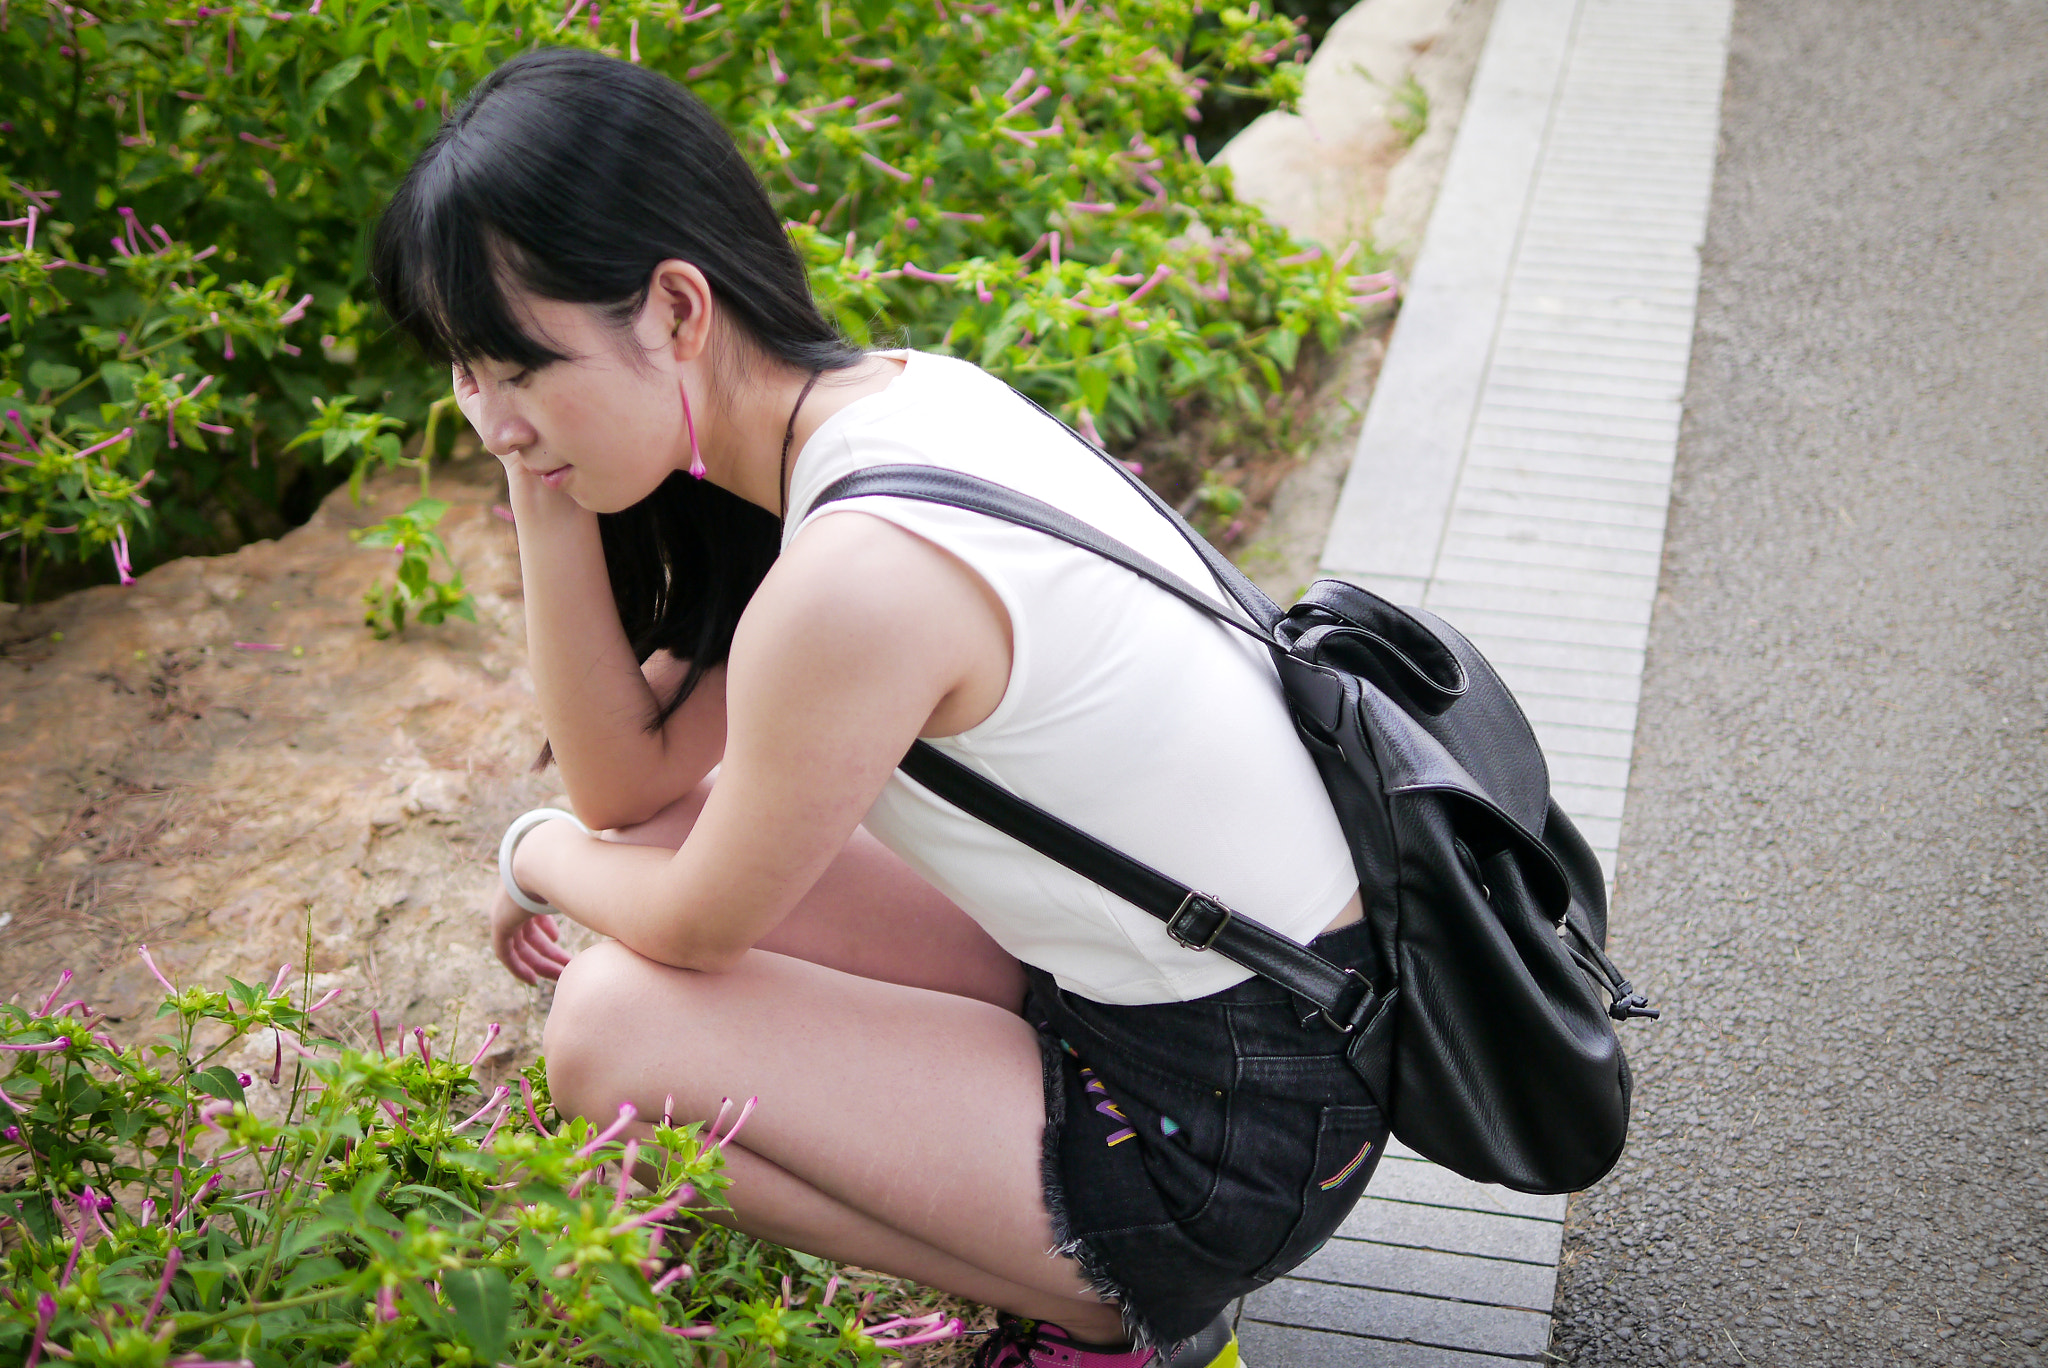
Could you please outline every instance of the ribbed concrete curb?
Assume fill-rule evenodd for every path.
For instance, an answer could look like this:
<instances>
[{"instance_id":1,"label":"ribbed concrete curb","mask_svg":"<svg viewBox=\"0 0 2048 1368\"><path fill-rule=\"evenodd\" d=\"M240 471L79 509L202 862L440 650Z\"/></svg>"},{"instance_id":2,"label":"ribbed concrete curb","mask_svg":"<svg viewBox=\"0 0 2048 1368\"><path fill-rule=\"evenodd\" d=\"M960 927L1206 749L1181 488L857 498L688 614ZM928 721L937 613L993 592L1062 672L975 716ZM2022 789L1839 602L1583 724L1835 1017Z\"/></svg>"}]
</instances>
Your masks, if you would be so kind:
<instances>
[{"instance_id":1,"label":"ribbed concrete curb","mask_svg":"<svg viewBox=\"0 0 2048 1368\"><path fill-rule=\"evenodd\" d=\"M1440 614L1471 635L1517 692L1550 758L1555 793L1613 872L1692 333L1733 0L1500 0L1442 188L1323 554L1323 570ZM1474 1184L1396 1149L1341 1234L1294 1274L1245 1300L1239 1326L1246 1357L1257 1368L1496 1368L1546 1357L1565 1202Z\"/></svg>"}]
</instances>

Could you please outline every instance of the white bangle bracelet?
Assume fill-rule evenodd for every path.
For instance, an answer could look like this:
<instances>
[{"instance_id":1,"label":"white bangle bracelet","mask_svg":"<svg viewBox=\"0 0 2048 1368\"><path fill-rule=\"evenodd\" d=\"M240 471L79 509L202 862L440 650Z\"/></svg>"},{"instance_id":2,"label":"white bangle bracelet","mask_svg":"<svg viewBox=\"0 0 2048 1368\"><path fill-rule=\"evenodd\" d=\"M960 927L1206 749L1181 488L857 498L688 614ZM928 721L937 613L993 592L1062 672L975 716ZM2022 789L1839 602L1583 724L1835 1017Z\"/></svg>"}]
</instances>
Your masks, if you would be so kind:
<instances>
[{"instance_id":1,"label":"white bangle bracelet","mask_svg":"<svg viewBox=\"0 0 2048 1368\"><path fill-rule=\"evenodd\" d=\"M507 829L501 842L499 857L499 867L502 886L515 904L530 913L541 914L551 910L549 904L531 897L520 888L513 874L513 856L520 842L533 828L548 820L560 819L569 821L586 835L591 834L589 828L570 812L552 808L540 808L529 811L514 819Z\"/></svg>"}]
</instances>

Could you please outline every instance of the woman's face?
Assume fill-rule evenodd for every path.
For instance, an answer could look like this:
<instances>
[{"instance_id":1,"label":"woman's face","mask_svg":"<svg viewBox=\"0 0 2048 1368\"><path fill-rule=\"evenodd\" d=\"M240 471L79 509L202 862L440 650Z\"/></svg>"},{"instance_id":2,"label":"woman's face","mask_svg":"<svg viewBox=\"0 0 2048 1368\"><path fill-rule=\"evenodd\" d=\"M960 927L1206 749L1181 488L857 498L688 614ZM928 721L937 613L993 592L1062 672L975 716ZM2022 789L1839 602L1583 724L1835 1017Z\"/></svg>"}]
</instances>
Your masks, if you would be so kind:
<instances>
[{"instance_id":1,"label":"woman's face","mask_svg":"<svg viewBox=\"0 0 2048 1368\"><path fill-rule=\"evenodd\" d=\"M677 367L661 336L643 340L637 334L651 322L644 312L633 334L623 334L589 306L528 297L522 304L533 333L572 358L532 369L484 358L452 369L457 402L489 450L509 466L521 465L586 509L614 513L648 496L671 472L688 467L690 452Z\"/></svg>"}]
</instances>

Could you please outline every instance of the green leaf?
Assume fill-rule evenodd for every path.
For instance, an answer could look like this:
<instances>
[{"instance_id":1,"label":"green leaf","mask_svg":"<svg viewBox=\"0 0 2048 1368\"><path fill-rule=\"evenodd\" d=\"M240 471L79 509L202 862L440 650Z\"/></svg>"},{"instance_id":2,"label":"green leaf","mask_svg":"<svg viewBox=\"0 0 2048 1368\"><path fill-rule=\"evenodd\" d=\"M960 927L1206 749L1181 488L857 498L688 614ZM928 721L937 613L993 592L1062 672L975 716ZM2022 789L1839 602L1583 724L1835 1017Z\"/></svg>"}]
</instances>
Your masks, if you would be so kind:
<instances>
[{"instance_id":1,"label":"green leaf","mask_svg":"<svg viewBox=\"0 0 2048 1368\"><path fill-rule=\"evenodd\" d=\"M331 428L321 434L323 463L331 463L341 455L359 435L344 429Z\"/></svg>"},{"instance_id":2,"label":"green leaf","mask_svg":"<svg viewBox=\"0 0 2048 1368\"><path fill-rule=\"evenodd\" d=\"M216 1065L192 1075L192 1083L210 1096L239 1103L245 1101L245 1094L238 1077L233 1071L222 1065Z\"/></svg>"},{"instance_id":3,"label":"green leaf","mask_svg":"<svg viewBox=\"0 0 2048 1368\"><path fill-rule=\"evenodd\" d=\"M360 53L342 60L318 78L309 91L303 117L309 123L317 119L333 96L352 82L368 64L368 58Z\"/></svg>"},{"instance_id":4,"label":"green leaf","mask_svg":"<svg viewBox=\"0 0 2048 1368\"><path fill-rule=\"evenodd\" d=\"M1301 335L1287 327L1276 327L1268 335L1264 343L1267 352L1282 369L1292 369L1295 365L1301 339Z\"/></svg>"},{"instance_id":5,"label":"green leaf","mask_svg":"<svg viewBox=\"0 0 2048 1368\"><path fill-rule=\"evenodd\" d=\"M38 361L28 366L28 376L31 386L38 390L63 391L79 383L82 373L80 369L74 366Z\"/></svg>"}]
</instances>

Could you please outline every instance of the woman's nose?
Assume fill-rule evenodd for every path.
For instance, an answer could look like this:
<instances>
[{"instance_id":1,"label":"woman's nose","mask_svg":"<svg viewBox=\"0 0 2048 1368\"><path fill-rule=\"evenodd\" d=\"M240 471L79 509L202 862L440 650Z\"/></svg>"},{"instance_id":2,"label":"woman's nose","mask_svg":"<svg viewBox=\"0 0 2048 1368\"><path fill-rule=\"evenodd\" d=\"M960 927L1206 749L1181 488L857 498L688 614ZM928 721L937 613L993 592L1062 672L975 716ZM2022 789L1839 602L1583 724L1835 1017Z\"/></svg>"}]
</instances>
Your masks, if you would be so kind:
<instances>
[{"instance_id":1,"label":"woman's nose","mask_svg":"<svg viewBox=\"0 0 2048 1368\"><path fill-rule=\"evenodd\" d=\"M533 445L539 436L533 427L505 397L485 393L479 395L478 432L486 447L495 454L505 455Z\"/></svg>"}]
</instances>

